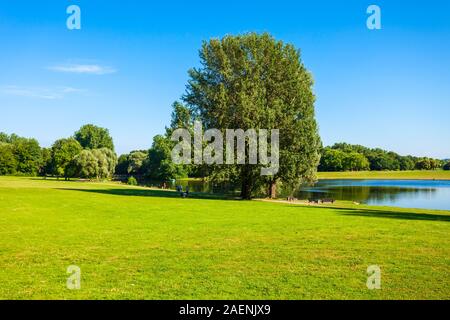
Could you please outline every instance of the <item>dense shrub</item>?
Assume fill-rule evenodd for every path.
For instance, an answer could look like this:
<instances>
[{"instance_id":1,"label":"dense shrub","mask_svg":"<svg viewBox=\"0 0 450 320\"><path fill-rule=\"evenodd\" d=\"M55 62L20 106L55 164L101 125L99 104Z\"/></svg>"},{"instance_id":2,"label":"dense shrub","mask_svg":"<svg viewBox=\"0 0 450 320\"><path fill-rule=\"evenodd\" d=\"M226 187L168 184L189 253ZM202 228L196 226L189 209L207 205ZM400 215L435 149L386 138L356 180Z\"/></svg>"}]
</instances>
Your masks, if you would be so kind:
<instances>
[{"instance_id":1,"label":"dense shrub","mask_svg":"<svg viewBox=\"0 0 450 320\"><path fill-rule=\"evenodd\" d=\"M138 184L136 179L132 176L128 178L127 184L133 186L137 186Z\"/></svg>"}]
</instances>

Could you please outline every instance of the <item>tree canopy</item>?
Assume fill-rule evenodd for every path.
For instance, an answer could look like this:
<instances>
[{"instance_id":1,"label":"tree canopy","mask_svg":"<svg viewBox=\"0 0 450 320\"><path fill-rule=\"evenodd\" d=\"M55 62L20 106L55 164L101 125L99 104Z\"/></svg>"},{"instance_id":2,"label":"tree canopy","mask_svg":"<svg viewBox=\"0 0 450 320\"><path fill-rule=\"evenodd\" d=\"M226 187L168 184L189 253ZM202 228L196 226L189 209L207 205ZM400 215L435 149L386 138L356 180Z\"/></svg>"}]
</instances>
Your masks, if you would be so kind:
<instances>
[{"instance_id":1,"label":"tree canopy","mask_svg":"<svg viewBox=\"0 0 450 320\"><path fill-rule=\"evenodd\" d=\"M108 129L103 128L90 124L88 124L83 126L75 133L74 137L80 144L84 149L94 149L107 148L111 150L114 150L113 140L109 133Z\"/></svg>"}]
</instances>

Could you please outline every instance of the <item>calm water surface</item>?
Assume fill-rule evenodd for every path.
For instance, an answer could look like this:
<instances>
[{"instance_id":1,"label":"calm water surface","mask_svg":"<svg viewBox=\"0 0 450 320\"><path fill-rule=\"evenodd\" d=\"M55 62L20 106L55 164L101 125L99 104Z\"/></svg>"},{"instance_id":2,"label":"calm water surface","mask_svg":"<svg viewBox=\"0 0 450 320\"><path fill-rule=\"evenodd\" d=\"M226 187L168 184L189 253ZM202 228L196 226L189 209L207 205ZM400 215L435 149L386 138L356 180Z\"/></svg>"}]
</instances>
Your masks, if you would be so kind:
<instances>
[{"instance_id":1,"label":"calm water surface","mask_svg":"<svg viewBox=\"0 0 450 320\"><path fill-rule=\"evenodd\" d=\"M450 181L432 180L434 181L414 180L321 180L313 187L305 187L297 192L298 198L333 198L337 200L347 200L354 201L370 205L403 207L408 208L418 208L431 209L450 210Z\"/></svg>"}]
</instances>

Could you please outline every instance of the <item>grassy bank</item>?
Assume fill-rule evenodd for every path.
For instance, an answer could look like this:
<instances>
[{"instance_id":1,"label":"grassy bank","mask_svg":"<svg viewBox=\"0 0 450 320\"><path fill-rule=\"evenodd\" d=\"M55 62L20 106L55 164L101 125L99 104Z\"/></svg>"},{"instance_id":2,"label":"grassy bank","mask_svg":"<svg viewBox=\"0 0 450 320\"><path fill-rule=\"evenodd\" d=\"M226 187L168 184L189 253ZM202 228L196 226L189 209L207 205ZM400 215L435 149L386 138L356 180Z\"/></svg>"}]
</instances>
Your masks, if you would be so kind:
<instances>
[{"instance_id":1,"label":"grassy bank","mask_svg":"<svg viewBox=\"0 0 450 320\"><path fill-rule=\"evenodd\" d=\"M342 203L332 207L304 206L282 203L209 199L182 199L172 192L112 184L54 181L25 178L0 177L0 299L232 299L450 299L450 212L385 208L361 207ZM373 291L366 288L367 268L371 265L380 265L382 272L382 289ZM66 290L66 270L69 265L80 266L82 274L81 290Z\"/></svg>"},{"instance_id":2,"label":"grassy bank","mask_svg":"<svg viewBox=\"0 0 450 320\"><path fill-rule=\"evenodd\" d=\"M394 179L399 180L403 179L408 180L450 180L450 171L438 170L434 171L373 171L351 172L318 172L318 179Z\"/></svg>"}]
</instances>

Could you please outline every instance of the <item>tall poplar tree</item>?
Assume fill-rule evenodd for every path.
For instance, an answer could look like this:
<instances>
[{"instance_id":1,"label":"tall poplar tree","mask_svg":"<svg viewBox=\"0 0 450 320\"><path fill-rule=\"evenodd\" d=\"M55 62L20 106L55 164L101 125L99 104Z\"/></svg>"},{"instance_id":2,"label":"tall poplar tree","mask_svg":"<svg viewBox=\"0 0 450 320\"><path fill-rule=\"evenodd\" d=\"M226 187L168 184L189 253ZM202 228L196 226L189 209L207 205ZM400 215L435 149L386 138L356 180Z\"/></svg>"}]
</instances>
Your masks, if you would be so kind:
<instances>
[{"instance_id":1,"label":"tall poplar tree","mask_svg":"<svg viewBox=\"0 0 450 320\"><path fill-rule=\"evenodd\" d=\"M269 197L276 197L276 187L279 182L293 186L302 182L315 180L315 174L320 158L321 141L319 136L314 111L315 98L312 89L313 82L311 74L307 71L300 58L300 51L293 46L276 40L269 34L250 33L236 36L226 36L222 39L214 39L203 43L200 53L201 67L189 70L190 78L187 87L187 91L183 99L190 108L195 118L201 120L205 129L215 128L223 131L227 129L280 129L280 168L274 176L261 176L260 170L263 165L212 165L213 175L231 175L241 183L241 197L248 200L256 193L265 188Z\"/></svg>"}]
</instances>

